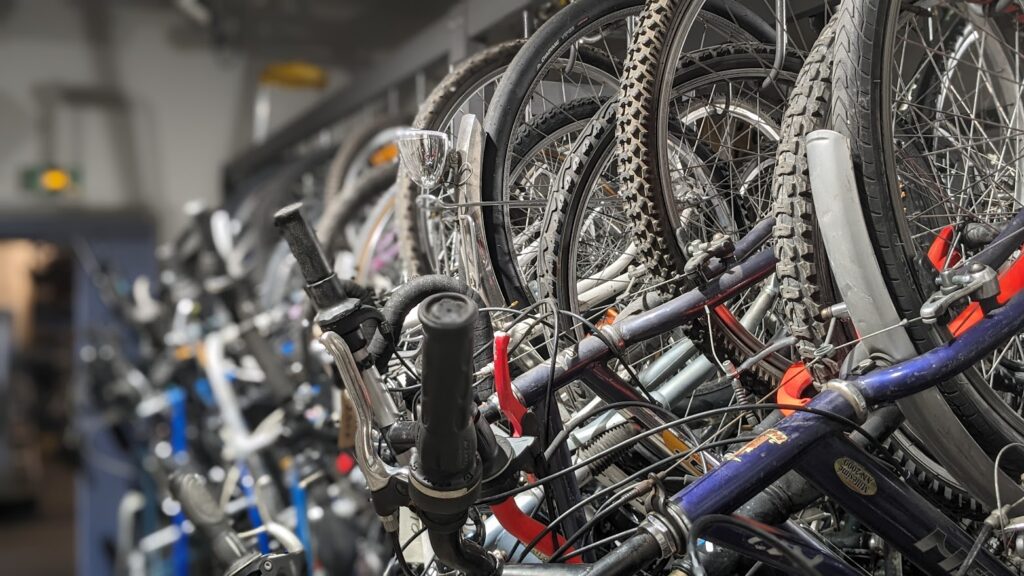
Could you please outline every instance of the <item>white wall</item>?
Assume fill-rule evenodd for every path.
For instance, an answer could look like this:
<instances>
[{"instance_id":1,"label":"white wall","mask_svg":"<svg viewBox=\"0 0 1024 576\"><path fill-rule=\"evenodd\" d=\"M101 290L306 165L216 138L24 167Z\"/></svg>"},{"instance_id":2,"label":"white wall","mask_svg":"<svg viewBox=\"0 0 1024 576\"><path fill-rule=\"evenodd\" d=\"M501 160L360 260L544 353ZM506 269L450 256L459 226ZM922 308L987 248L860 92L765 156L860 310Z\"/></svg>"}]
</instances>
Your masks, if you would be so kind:
<instances>
[{"instance_id":1,"label":"white wall","mask_svg":"<svg viewBox=\"0 0 1024 576\"><path fill-rule=\"evenodd\" d=\"M111 209L144 206L154 214L160 238L170 238L182 225L181 205L191 197L216 202L220 196L220 171L225 161L247 142L252 107L246 87L249 76L247 59L238 53L217 52L203 44L187 49L172 41L172 35L191 25L166 2L110 0L112 66L104 68L95 45L89 42L83 19L83 0L15 0L11 13L0 16L0 210L44 210L58 202L83 209ZM34 92L39 86L57 83L91 87L112 76L130 101L131 148L126 155L119 150L115 115L102 109L61 106L56 117L57 161L82 168L83 180L79 198L42 198L21 190L21 169L42 162L38 124L41 108ZM314 94L276 98L273 110L274 124L316 99ZM126 177L125 161L137 169L137 178Z\"/></svg>"}]
</instances>

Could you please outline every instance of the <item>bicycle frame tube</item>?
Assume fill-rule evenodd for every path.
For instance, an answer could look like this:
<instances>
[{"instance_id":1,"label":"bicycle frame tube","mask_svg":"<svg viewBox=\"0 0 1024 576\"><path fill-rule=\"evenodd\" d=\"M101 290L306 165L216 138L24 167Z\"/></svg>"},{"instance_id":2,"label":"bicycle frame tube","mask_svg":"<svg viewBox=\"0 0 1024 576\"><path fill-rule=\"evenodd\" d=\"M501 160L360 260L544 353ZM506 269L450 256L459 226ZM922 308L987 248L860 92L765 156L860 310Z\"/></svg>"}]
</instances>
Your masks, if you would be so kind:
<instances>
[{"instance_id":1,"label":"bicycle frame tube","mask_svg":"<svg viewBox=\"0 0 1024 576\"><path fill-rule=\"evenodd\" d=\"M807 445L794 462L795 469L889 543L901 550L906 558L928 573L953 573L959 568L973 542L972 538L877 460L843 436L834 433ZM821 543L809 542L777 527L766 526L744 519L778 537L793 551L801 555L822 574L863 575L864 571L846 563ZM784 556L750 533L727 526L710 527L702 537L735 550L741 550L748 556L781 569L791 568ZM972 567L971 575L1007 575L1012 572L987 553L978 557Z\"/></svg>"},{"instance_id":2,"label":"bicycle frame tube","mask_svg":"<svg viewBox=\"0 0 1024 576\"><path fill-rule=\"evenodd\" d=\"M763 280L774 271L776 261L771 249L766 248L716 278L703 288L695 289L650 310L603 328L605 335L621 351L631 345L666 332L685 324L705 313L705 307L717 306L744 289ZM600 337L588 336L571 349L562 353L556 363L552 390L557 390L580 377L596 363L608 361L613 357L613 352ZM513 390L525 406L535 406L542 402L547 390L551 367L549 363L542 363L512 381ZM621 389L601 390L602 382L615 384L606 379L597 378L589 381L598 387L597 393L602 396L619 397L622 393Z\"/></svg>"},{"instance_id":3,"label":"bicycle frame tube","mask_svg":"<svg viewBox=\"0 0 1024 576\"><path fill-rule=\"evenodd\" d=\"M911 560L931 573L943 573L956 568L963 560L972 543L971 537L883 466L840 434L843 426L835 420L806 412L797 412L737 451L721 466L671 498L688 518L733 511L788 470L795 469L855 514L864 514L862 521ZM966 333L948 344L915 358L888 368L875 371L847 383L844 393L837 388L828 388L816 396L808 407L853 419L858 412L851 400L860 395L868 406L894 401L920 391L966 369L1024 328L1024 295L1018 295ZM972 574L1011 574L1002 564L983 551ZM731 541L744 550L747 545Z\"/></svg>"},{"instance_id":4,"label":"bicycle frame tube","mask_svg":"<svg viewBox=\"0 0 1024 576\"><path fill-rule=\"evenodd\" d=\"M802 534L787 529L785 525L777 526L767 525L748 518L736 517L741 521L748 524L753 528L769 533L785 543L788 548L805 559L821 574L832 576L867 576L866 572L847 563L834 551L822 542L806 534ZM740 529L730 525L719 525L708 528L702 539L722 544L733 550L743 550L746 555L753 559L782 570L793 569L782 553L750 531Z\"/></svg>"},{"instance_id":5,"label":"bicycle frame tube","mask_svg":"<svg viewBox=\"0 0 1024 576\"><path fill-rule=\"evenodd\" d=\"M954 573L960 567L973 543L973 538L872 456L843 436L830 436L812 445L797 465L798 471L896 548L908 559L929 573ZM977 557L970 570L971 575L1011 573L1002 563L986 553Z\"/></svg>"},{"instance_id":6,"label":"bicycle frame tube","mask_svg":"<svg viewBox=\"0 0 1024 576\"><path fill-rule=\"evenodd\" d=\"M971 537L886 468L843 436L838 423L813 414L799 411L735 453L732 458L672 498L688 518L697 518L710 514L731 512L788 470L795 469L863 522L873 531L900 550L905 557L929 573L948 573L962 562L972 543ZM704 538L782 568L787 567L784 559L764 550L749 533L709 528ZM838 568L826 550L794 545L793 549L826 574L861 574L852 567ZM853 417L853 409L839 393L825 390L809 406L849 417ZM977 557L975 574L1011 574L996 559L985 553Z\"/></svg>"},{"instance_id":7,"label":"bicycle frame tube","mask_svg":"<svg viewBox=\"0 0 1024 576\"><path fill-rule=\"evenodd\" d=\"M963 371L1015 335L1024 327L1024 294L1018 294L1005 305L991 314L974 327L956 338L951 343L890 367L874 371L852 382L870 405L891 401L914 394Z\"/></svg>"}]
</instances>

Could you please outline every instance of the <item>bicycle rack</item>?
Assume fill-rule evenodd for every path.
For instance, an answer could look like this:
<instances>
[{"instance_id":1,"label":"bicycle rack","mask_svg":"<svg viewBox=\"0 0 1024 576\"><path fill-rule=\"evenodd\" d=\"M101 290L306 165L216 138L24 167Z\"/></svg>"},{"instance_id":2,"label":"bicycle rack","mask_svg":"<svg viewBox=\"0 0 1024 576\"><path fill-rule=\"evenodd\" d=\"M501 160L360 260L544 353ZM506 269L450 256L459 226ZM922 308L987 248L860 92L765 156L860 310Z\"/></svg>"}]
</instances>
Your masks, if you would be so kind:
<instances>
[{"instance_id":1,"label":"bicycle rack","mask_svg":"<svg viewBox=\"0 0 1024 576\"><path fill-rule=\"evenodd\" d=\"M914 357L917 353L897 312L882 278L880 266L873 251L862 248L871 244L860 202L849 143L845 136L832 130L818 130L809 134L806 141L811 187L819 228L828 232L822 236L837 285L858 333L867 335L858 346L866 355L891 363ZM993 462L968 433L937 389L933 387L897 403L907 422L917 433L928 438L935 457L953 476L968 486L977 497L992 508L996 501L992 478ZM1024 495L1024 490L1006 474L999 472L999 489L1003 502L1012 502Z\"/></svg>"}]
</instances>

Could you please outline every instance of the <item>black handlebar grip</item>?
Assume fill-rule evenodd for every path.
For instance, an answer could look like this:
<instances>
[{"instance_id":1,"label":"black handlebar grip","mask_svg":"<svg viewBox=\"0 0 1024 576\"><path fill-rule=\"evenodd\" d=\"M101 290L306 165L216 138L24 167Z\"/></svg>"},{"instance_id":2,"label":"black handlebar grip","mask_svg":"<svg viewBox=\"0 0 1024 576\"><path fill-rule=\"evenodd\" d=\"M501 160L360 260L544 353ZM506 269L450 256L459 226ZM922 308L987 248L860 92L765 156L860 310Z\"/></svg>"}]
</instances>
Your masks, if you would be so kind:
<instances>
[{"instance_id":1,"label":"black handlebar grip","mask_svg":"<svg viewBox=\"0 0 1024 576\"><path fill-rule=\"evenodd\" d=\"M330 277L333 273L325 254L310 224L301 213L302 203L297 202L279 209L274 216L274 222L288 244L299 265L302 274L308 285L314 285Z\"/></svg>"},{"instance_id":2,"label":"black handlebar grip","mask_svg":"<svg viewBox=\"0 0 1024 576\"><path fill-rule=\"evenodd\" d=\"M200 474L193 472L176 471L170 477L170 489L175 498L180 504L185 517L193 523L198 531L210 542L214 555L222 565L229 566L240 560L254 554L245 545L239 536L231 527L226 516L214 499L204 479Z\"/></svg>"},{"instance_id":3,"label":"black handlebar grip","mask_svg":"<svg viewBox=\"0 0 1024 576\"><path fill-rule=\"evenodd\" d=\"M301 272L306 282L306 291L318 311L323 312L341 305L349 299L341 283L334 274L323 249L309 223L301 213L302 203L293 203L277 211L274 216L275 225L284 237L299 266Z\"/></svg>"},{"instance_id":4,"label":"black handlebar grip","mask_svg":"<svg viewBox=\"0 0 1024 576\"><path fill-rule=\"evenodd\" d=\"M475 406L472 386L474 369L474 332L478 309L474 301L464 295L456 293L442 293L426 298L418 309L423 331L422 356L423 360L421 418L422 432L417 443L418 449L413 468L417 481L436 491L463 491L479 484L480 468L473 417Z\"/></svg>"}]
</instances>

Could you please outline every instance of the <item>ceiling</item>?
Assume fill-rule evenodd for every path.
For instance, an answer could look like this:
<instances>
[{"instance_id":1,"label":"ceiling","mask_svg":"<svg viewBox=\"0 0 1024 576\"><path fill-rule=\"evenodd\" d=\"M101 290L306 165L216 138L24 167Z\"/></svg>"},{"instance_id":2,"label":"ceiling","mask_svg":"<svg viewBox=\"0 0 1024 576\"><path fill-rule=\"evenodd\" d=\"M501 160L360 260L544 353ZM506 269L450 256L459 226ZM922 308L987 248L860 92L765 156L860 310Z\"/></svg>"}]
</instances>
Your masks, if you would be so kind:
<instances>
[{"instance_id":1,"label":"ceiling","mask_svg":"<svg viewBox=\"0 0 1024 576\"><path fill-rule=\"evenodd\" d=\"M121 12L147 13L158 18L167 17L169 39L182 48L213 48L243 52L267 59L304 59L334 68L363 69L420 30L450 13L460 0L0 0L0 27L5 35L61 40L82 34L82 7L94 22L117 19ZM110 28L116 33L132 33L123 27Z\"/></svg>"},{"instance_id":2,"label":"ceiling","mask_svg":"<svg viewBox=\"0 0 1024 576\"><path fill-rule=\"evenodd\" d=\"M191 31L182 31L187 37L199 32L218 45L276 58L303 58L343 68L363 68L376 57L388 51L416 32L449 12L458 0L173 0L179 7L200 6L208 15L205 21L193 18L196 25Z\"/></svg>"}]
</instances>

